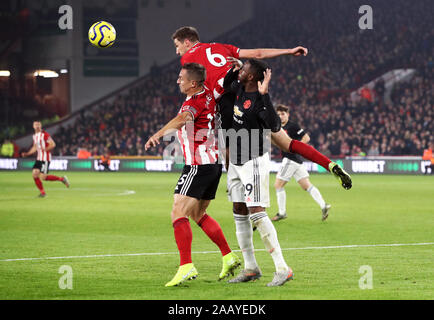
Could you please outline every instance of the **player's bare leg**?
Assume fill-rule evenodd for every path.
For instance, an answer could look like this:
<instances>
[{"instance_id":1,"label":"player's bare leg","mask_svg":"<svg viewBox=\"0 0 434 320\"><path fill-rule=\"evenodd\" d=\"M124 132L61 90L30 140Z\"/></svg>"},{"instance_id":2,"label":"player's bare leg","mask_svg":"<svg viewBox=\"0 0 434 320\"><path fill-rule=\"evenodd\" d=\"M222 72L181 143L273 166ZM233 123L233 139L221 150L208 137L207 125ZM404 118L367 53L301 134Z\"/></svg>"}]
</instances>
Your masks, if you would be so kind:
<instances>
[{"instance_id":1,"label":"player's bare leg","mask_svg":"<svg viewBox=\"0 0 434 320\"><path fill-rule=\"evenodd\" d=\"M312 147L304 143L290 138L282 128L279 132L273 133L271 135L271 139L272 143L282 150L286 152L291 152L299 154L305 158L311 161L320 165L328 171L334 174L335 177L339 180L341 185L346 189L350 189L352 186L352 181L350 175L343 170L337 163L332 162L329 158L322 154Z\"/></svg>"}]
</instances>

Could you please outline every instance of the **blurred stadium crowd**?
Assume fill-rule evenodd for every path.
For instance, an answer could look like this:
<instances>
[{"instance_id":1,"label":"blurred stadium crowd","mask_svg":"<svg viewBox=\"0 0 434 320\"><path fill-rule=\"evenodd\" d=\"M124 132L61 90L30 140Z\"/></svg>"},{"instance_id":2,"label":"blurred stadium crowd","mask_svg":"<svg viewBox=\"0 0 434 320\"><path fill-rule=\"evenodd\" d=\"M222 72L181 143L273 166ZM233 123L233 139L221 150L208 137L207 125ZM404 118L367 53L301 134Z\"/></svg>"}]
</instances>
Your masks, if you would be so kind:
<instances>
[{"instance_id":1,"label":"blurred stadium crowd","mask_svg":"<svg viewBox=\"0 0 434 320\"><path fill-rule=\"evenodd\" d=\"M229 43L242 48L267 47L291 47L302 45L310 49L307 57L283 57L267 60L273 71L271 94L274 103L282 103L290 106L291 113L290 118L299 122L311 137L311 144L326 155L340 156L359 155L421 155L434 137L432 133L434 114L433 48L434 32L432 20L434 12L429 0L386 2L376 1L372 4L374 15L374 30L360 30L357 22L361 15L355 10L363 4L357 0L340 1L339 8L331 7L330 1L312 0L309 6L302 3L283 6L276 0L271 0L263 4L259 2L253 19L216 39L207 39L202 35L203 41ZM87 148L94 156L107 152L113 155L145 155L144 144L150 135L155 132L176 114L183 99L176 84L180 64L177 59L168 65L156 68L136 86L113 100L82 111L74 124L60 129L54 137L58 146L55 151L55 155L76 155L79 148ZM389 99L385 99L385 83L379 82L357 102L350 100L350 93L388 71L402 68L416 69L416 75L408 82L403 82L393 88ZM161 155L164 147L163 143L159 148L151 150L146 155Z\"/></svg>"}]
</instances>

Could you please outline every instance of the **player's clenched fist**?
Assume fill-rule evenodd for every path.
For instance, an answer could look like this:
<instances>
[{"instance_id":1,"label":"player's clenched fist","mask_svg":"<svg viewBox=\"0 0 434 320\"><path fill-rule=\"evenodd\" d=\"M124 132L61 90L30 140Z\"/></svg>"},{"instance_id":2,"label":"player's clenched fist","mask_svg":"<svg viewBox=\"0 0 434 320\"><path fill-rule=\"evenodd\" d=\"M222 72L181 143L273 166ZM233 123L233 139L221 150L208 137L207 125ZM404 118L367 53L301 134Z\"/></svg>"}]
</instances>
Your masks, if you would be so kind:
<instances>
[{"instance_id":1,"label":"player's clenched fist","mask_svg":"<svg viewBox=\"0 0 434 320\"><path fill-rule=\"evenodd\" d=\"M308 49L304 47L300 46L296 47L292 49L291 48L292 54L292 55L297 56L302 56L300 55L306 56L308 53Z\"/></svg>"},{"instance_id":2,"label":"player's clenched fist","mask_svg":"<svg viewBox=\"0 0 434 320\"><path fill-rule=\"evenodd\" d=\"M233 72L234 71L240 70L243 66L243 62L240 60L233 57L227 57L228 62L230 62L232 67L234 67L234 68Z\"/></svg>"}]
</instances>

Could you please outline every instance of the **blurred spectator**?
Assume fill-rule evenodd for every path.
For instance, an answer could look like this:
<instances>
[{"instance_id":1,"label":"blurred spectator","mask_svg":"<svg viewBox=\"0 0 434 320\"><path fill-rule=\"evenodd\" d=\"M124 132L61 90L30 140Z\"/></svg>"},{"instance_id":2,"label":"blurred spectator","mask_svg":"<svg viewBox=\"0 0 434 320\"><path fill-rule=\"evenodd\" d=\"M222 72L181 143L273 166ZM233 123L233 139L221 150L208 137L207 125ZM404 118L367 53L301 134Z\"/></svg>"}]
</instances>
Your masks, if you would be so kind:
<instances>
[{"instance_id":1,"label":"blurred spectator","mask_svg":"<svg viewBox=\"0 0 434 320\"><path fill-rule=\"evenodd\" d=\"M80 159L87 159L91 157L92 156L90 152L87 150L83 148L79 148L79 150L77 154L77 158Z\"/></svg>"},{"instance_id":2,"label":"blurred spectator","mask_svg":"<svg viewBox=\"0 0 434 320\"><path fill-rule=\"evenodd\" d=\"M14 156L14 146L12 142L8 139L6 139L2 145L0 150L0 154L3 158L4 157L10 158Z\"/></svg>"}]
</instances>

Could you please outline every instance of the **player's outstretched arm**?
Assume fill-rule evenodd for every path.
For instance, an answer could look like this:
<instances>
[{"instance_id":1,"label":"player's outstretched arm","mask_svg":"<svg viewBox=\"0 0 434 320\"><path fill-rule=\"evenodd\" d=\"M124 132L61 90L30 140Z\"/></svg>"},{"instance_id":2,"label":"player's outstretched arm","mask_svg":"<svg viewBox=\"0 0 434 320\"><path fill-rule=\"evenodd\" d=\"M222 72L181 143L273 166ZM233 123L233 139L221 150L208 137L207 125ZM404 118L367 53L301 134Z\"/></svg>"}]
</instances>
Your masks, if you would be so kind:
<instances>
[{"instance_id":1,"label":"player's outstretched arm","mask_svg":"<svg viewBox=\"0 0 434 320\"><path fill-rule=\"evenodd\" d=\"M167 124L151 137L149 139L146 143L145 146L145 150L148 150L149 148L157 146L161 142L158 140L164 136L180 129L189 121L193 121L193 117L191 113L187 111L186 111L179 114L174 118L167 123Z\"/></svg>"},{"instance_id":2,"label":"player's outstretched arm","mask_svg":"<svg viewBox=\"0 0 434 320\"><path fill-rule=\"evenodd\" d=\"M28 152L23 152L21 153L22 157L26 157L33 154L37 151L36 145L33 144L31 148Z\"/></svg>"},{"instance_id":3,"label":"player's outstretched arm","mask_svg":"<svg viewBox=\"0 0 434 320\"><path fill-rule=\"evenodd\" d=\"M282 49L268 48L246 49L240 49L239 56L240 59L250 59L248 58L265 59L272 58L285 55L302 56L306 56L308 53L308 49L302 46L298 46L294 48Z\"/></svg>"}]
</instances>

